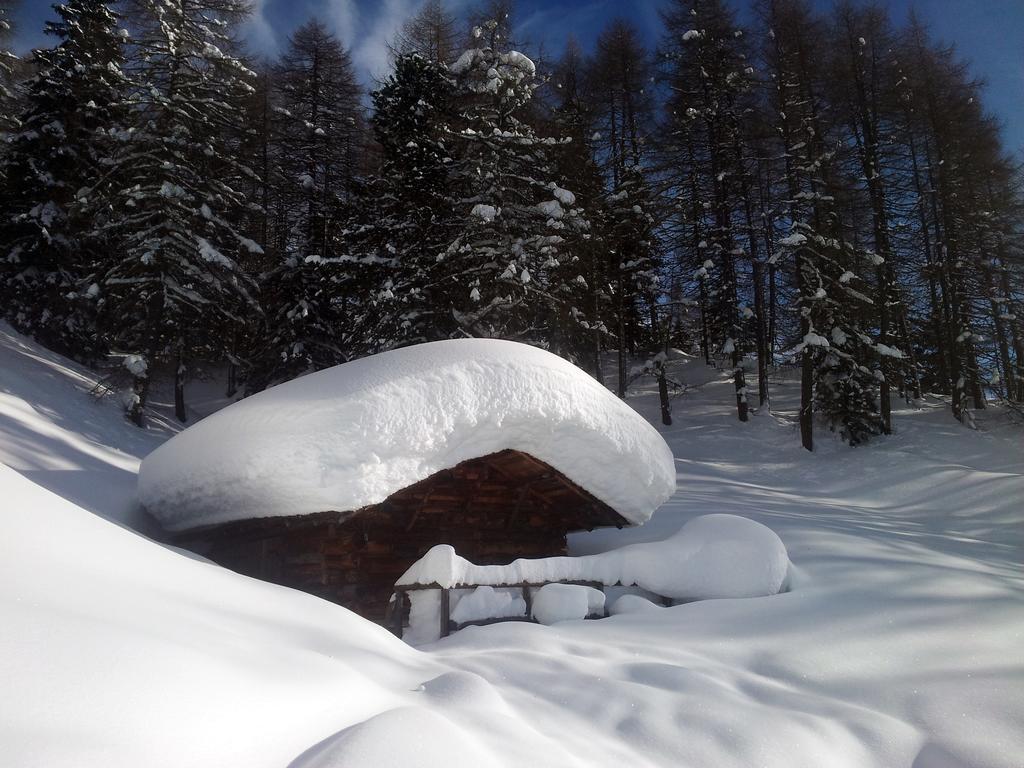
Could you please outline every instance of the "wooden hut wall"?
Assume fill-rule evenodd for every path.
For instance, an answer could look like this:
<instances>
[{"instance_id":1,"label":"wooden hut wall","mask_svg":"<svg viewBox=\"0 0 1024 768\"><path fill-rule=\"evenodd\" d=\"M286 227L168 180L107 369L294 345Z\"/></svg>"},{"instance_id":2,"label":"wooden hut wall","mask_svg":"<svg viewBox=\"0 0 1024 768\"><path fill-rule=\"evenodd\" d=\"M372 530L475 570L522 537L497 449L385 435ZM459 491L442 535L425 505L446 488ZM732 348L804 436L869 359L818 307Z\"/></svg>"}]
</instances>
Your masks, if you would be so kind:
<instances>
[{"instance_id":1,"label":"wooden hut wall","mask_svg":"<svg viewBox=\"0 0 1024 768\"><path fill-rule=\"evenodd\" d=\"M522 452L505 451L462 463L396 493L382 503L353 513L324 512L312 515L247 520L186 532L176 537L176 543L186 546L229 568L248 575L307 591L343 605L373 620L382 621L393 586L405 570L435 544L450 544L462 555L479 564L505 564L519 557L544 557L565 554L567 532L605 526L623 526L625 519L549 466Z\"/></svg>"}]
</instances>

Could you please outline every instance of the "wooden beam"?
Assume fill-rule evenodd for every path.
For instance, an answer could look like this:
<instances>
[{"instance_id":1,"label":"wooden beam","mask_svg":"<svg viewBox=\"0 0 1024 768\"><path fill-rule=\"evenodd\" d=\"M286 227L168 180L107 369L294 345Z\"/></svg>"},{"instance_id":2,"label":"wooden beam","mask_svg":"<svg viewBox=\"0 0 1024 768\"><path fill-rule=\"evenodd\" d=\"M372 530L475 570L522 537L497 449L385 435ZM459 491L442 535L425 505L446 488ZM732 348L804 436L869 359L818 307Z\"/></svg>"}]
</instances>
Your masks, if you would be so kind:
<instances>
[{"instance_id":1,"label":"wooden beam","mask_svg":"<svg viewBox=\"0 0 1024 768\"><path fill-rule=\"evenodd\" d=\"M526 483L527 492L535 498L542 504L544 508L548 510L552 509L552 504L549 500L533 488L531 483ZM488 461L484 463L496 471L509 481L518 483L523 481L521 479L512 477L500 467L493 465ZM520 454L525 456L527 454Z\"/></svg>"},{"instance_id":2,"label":"wooden beam","mask_svg":"<svg viewBox=\"0 0 1024 768\"><path fill-rule=\"evenodd\" d=\"M450 593L448 589L442 588L440 598L440 637L447 637L449 634L450 612Z\"/></svg>"}]
</instances>

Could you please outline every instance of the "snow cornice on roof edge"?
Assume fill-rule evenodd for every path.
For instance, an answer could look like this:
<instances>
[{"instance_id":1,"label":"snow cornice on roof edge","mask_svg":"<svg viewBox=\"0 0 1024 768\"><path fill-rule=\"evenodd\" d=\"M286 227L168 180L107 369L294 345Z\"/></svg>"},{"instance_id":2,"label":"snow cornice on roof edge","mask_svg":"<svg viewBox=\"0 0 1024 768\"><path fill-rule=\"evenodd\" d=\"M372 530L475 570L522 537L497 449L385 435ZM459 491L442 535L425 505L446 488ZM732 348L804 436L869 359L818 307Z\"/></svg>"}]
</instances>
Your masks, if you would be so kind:
<instances>
[{"instance_id":1,"label":"snow cornice on roof edge","mask_svg":"<svg viewBox=\"0 0 1024 768\"><path fill-rule=\"evenodd\" d=\"M227 407L172 438L142 461L138 487L141 504L170 531L247 519L351 511L377 504L396 492L465 461L509 449L524 452L550 465L634 524L642 524L675 491L676 477L672 451L649 423L590 376L567 361L541 349L514 342L483 339L461 339L407 347L333 367L272 388Z\"/></svg>"}]
</instances>

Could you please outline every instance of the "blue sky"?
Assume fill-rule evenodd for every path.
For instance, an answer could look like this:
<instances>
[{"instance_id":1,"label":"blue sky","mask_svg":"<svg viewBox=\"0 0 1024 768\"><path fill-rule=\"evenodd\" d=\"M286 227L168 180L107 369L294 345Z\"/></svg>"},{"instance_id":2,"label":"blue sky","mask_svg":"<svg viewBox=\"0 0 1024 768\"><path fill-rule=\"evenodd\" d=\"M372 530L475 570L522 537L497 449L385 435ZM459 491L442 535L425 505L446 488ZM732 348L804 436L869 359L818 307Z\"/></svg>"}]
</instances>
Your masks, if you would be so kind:
<instances>
[{"instance_id":1,"label":"blue sky","mask_svg":"<svg viewBox=\"0 0 1024 768\"><path fill-rule=\"evenodd\" d=\"M895 19L903 21L911 4L928 23L937 39L956 43L961 55L972 63L973 72L987 81L986 106L1002 120L1007 147L1024 153L1024 0L889 0ZM386 71L386 43L402 20L416 10L422 0L254 0L255 13L247 28L247 36L254 51L276 52L296 26L314 14L326 22L348 46L365 82ZM574 34L585 47L590 48L606 21L617 16L629 18L653 46L660 36L658 9L663 0L519 0L517 7L517 36L553 55L559 51L568 34ZM43 21L52 14L48 0L24 0L15 17L17 28L16 49L22 53L45 42L42 30ZM447 6L457 12L473 4L473 0L448 0ZM743 14L750 0L733 0ZM821 9L831 7L831 0L813 0Z\"/></svg>"}]
</instances>

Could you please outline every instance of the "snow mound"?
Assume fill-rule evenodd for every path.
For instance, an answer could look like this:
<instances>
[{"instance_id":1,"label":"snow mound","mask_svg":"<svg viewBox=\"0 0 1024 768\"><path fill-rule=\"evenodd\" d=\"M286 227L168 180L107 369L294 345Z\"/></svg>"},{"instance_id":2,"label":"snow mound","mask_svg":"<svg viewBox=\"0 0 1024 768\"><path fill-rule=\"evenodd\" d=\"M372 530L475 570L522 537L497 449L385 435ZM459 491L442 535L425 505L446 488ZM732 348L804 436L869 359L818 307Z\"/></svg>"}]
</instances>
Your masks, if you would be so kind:
<instances>
[{"instance_id":1,"label":"snow mound","mask_svg":"<svg viewBox=\"0 0 1024 768\"><path fill-rule=\"evenodd\" d=\"M713 514L694 518L683 526L678 533L664 541L631 545L605 555L617 555L621 560L620 570L626 578L622 583L633 583L654 593L677 599L743 598L773 595L783 590L789 569L788 553L781 539L769 528L748 518L724 514Z\"/></svg>"},{"instance_id":2,"label":"snow mound","mask_svg":"<svg viewBox=\"0 0 1024 768\"><path fill-rule=\"evenodd\" d=\"M526 604L522 595L510 590L496 590L490 586L482 586L461 597L451 610L450 619L457 623L484 620L492 618L500 618L524 616L526 612Z\"/></svg>"},{"instance_id":3,"label":"snow mound","mask_svg":"<svg viewBox=\"0 0 1024 768\"><path fill-rule=\"evenodd\" d=\"M291 764L289 768L349 768L354 765L373 766L449 766L453 768L501 768L505 763L496 757L479 738L463 729L442 715L422 707L405 707L387 711L356 725L317 745Z\"/></svg>"},{"instance_id":4,"label":"snow mound","mask_svg":"<svg viewBox=\"0 0 1024 768\"><path fill-rule=\"evenodd\" d=\"M552 583L541 587L534 596L533 601L532 614L539 624L548 625L563 621L584 619L589 615L604 613L604 593L589 586Z\"/></svg>"},{"instance_id":5,"label":"snow mound","mask_svg":"<svg viewBox=\"0 0 1024 768\"><path fill-rule=\"evenodd\" d=\"M656 612L662 610L662 606L660 606L642 596L633 594L623 594L609 606L608 610L609 616L647 613Z\"/></svg>"},{"instance_id":6,"label":"snow mound","mask_svg":"<svg viewBox=\"0 0 1024 768\"><path fill-rule=\"evenodd\" d=\"M463 339L414 346L347 363L278 386L223 409L169 440L142 461L138 486L141 503L171 531L249 518L356 510L380 502L397 491L461 462L507 449L525 452L555 468L635 524L641 524L675 491L676 477L672 451L649 423L583 371L551 353L519 343L495 340Z\"/></svg>"}]
</instances>

